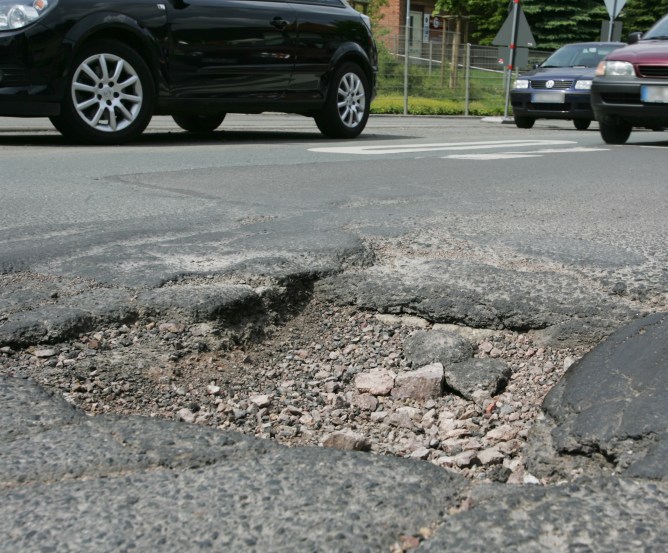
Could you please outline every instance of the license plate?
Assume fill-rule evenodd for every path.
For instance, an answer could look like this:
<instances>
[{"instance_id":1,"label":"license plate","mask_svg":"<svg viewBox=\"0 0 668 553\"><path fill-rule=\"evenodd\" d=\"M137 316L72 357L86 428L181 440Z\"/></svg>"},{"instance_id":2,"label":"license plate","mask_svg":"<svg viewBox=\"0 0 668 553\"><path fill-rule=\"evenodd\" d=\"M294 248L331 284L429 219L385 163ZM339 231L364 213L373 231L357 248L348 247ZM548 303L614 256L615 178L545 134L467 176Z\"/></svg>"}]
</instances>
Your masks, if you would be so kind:
<instances>
[{"instance_id":1,"label":"license plate","mask_svg":"<svg viewBox=\"0 0 668 553\"><path fill-rule=\"evenodd\" d=\"M532 93L532 103L540 103L561 104L565 103L565 94L561 92L556 92L552 93Z\"/></svg>"},{"instance_id":2,"label":"license plate","mask_svg":"<svg viewBox=\"0 0 668 553\"><path fill-rule=\"evenodd\" d=\"M668 86L643 85L641 88L641 100L646 103L668 103Z\"/></svg>"}]
</instances>

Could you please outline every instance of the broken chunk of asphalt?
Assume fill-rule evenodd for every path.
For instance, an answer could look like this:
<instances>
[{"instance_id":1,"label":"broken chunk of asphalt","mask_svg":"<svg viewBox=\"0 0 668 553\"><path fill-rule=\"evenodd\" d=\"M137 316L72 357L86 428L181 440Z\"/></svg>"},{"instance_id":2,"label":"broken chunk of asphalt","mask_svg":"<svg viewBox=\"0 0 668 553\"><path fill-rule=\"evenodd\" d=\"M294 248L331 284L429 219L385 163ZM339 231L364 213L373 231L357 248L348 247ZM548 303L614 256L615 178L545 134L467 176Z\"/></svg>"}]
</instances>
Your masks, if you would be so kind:
<instances>
[{"instance_id":1,"label":"broken chunk of asphalt","mask_svg":"<svg viewBox=\"0 0 668 553\"><path fill-rule=\"evenodd\" d=\"M51 549L72 552L135 550L151 552L179 552L196 547L219 551L326 552L387 552L405 542L417 552L513 550L522 553L540 550L635 551L665 551L668 545L668 478L665 440L668 412L665 408L668 313L646 317L621 330L576 363L545 402L547 418L554 426L551 435L558 458L590 457L590 462L566 466L585 476L564 484L540 486L479 485L423 461L375 456L368 453L308 447L287 448L272 442L184 423L139 417L89 417L25 378L0 377L0 520L0 542L8 553ZM529 467L547 466L542 454L547 444L541 443L526 451ZM605 465L596 466L599 452L605 453ZM572 473L555 475L571 480ZM630 440L643 434L646 441Z\"/></svg>"},{"instance_id":2,"label":"broken chunk of asphalt","mask_svg":"<svg viewBox=\"0 0 668 553\"><path fill-rule=\"evenodd\" d=\"M253 327L260 332L263 324L301 305L315 293L324 301L353 305L376 312L415 314L433 323L453 323L474 328L536 330L544 343L558 347L592 346L623 325L641 315L628 300L582 282L569 273L539 272L521 272L468 261L414 260L391 266L380 265L364 268L370 255L359 243L346 243L329 252L326 263L313 263L309 269L293 260L272 258L257 258L229 263L212 282L204 277L181 277L156 288L133 290L77 280L74 286L64 277L52 284L39 287L32 298L25 287L8 282L0 293L0 306L5 320L0 322L0 345L23 346L64 340L111 322L125 323L143 316L176 316L191 322L216 321ZM255 287L237 283L252 272L264 283Z\"/></svg>"},{"instance_id":3,"label":"broken chunk of asphalt","mask_svg":"<svg viewBox=\"0 0 668 553\"><path fill-rule=\"evenodd\" d=\"M26 298L26 302L13 304L4 322L0 324L0 346L23 347L39 343L51 343L77 337L79 334L109 323L126 323L142 317L164 317L193 322L217 321L234 334L234 325L247 326L260 330L268 322L296 308L309 297L313 275L298 273L275 285L256 287L240 284L177 283L159 288L137 292L121 289L98 287L85 289L74 294L58 293L62 288L67 289L67 285L56 287L49 297ZM247 331L241 327L240 332Z\"/></svg>"},{"instance_id":4,"label":"broken chunk of asphalt","mask_svg":"<svg viewBox=\"0 0 668 553\"><path fill-rule=\"evenodd\" d=\"M435 323L453 323L475 328L507 329L520 331L545 329L542 335L546 342L557 347L572 347L578 345L594 345L619 327L640 315L627 301L583 282L571 274L545 271L517 271L476 262L459 260L403 260L392 265L375 265L367 269L351 270L316 283L316 291L325 300L341 305L355 305L360 308L385 313L405 313L419 316Z\"/></svg>"},{"instance_id":5,"label":"broken chunk of asphalt","mask_svg":"<svg viewBox=\"0 0 668 553\"><path fill-rule=\"evenodd\" d=\"M543 406L546 418L535 425L530 443L529 468L537 476L567 476L575 470L606 474L613 472L628 475L668 480L668 328L668 313L646 316L617 331L570 368L545 399Z\"/></svg>"}]
</instances>

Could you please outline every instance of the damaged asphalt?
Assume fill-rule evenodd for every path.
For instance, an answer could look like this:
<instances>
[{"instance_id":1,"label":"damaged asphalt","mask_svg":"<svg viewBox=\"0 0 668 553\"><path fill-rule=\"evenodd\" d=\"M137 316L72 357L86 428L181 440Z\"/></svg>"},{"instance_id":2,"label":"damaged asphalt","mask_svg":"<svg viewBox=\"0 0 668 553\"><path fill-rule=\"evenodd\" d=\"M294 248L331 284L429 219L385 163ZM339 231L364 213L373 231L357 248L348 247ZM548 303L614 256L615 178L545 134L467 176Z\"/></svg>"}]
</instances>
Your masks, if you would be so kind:
<instances>
[{"instance_id":1,"label":"damaged asphalt","mask_svg":"<svg viewBox=\"0 0 668 553\"><path fill-rule=\"evenodd\" d=\"M416 315L432 323L533 332L547 345L595 347L570 368L543 402L544 417L535 424L526 446L527 465L533 475L556 483L518 486L473 482L423 461L312 447L288 448L274 442L175 421L107 415L91 417L30 380L0 374L0 549L9 553L33 551L237 551L241 552L514 551L668 551L668 332L666 254L660 231L639 248L640 229L604 243L547 234L528 238L533 223L509 233L491 223L498 214L489 213L465 230L460 224L471 198L443 225L436 205L423 212L414 202L430 203L437 194L426 186L417 193L389 193L393 202L408 202L398 214L385 208L388 198L377 197L370 207L358 198L325 198L325 204L338 206L316 224L309 204L287 222L288 202L280 202L270 219L265 206L253 205L247 212L232 201L238 227L190 230L162 243L134 240L131 227L105 233L106 245L79 249L74 239L54 226L54 242L5 248L0 259L0 348L23 349L62 342L102 326L151 318L219 324L225 346L261 340L266 324L282 324L313 298L374 313ZM172 178L172 190L189 175L171 173L133 174L119 180L149 188ZM218 178L213 170L199 174L199 183ZM239 188L252 177L239 170ZM414 233L415 220L425 225Z\"/></svg>"},{"instance_id":2,"label":"damaged asphalt","mask_svg":"<svg viewBox=\"0 0 668 553\"><path fill-rule=\"evenodd\" d=\"M527 445L527 466L533 475L563 482L541 486L478 485L426 462L317 448L289 448L267 441L172 421L106 415L92 418L27 380L3 376L0 380L0 497L0 529L4 551L184 551L391 551L399 541L421 551L537 550L537 544L551 551L571 551L574 543L583 551L664 551L668 545L668 415L666 410L668 343L668 314L650 314L624 325L572 366L544 402L545 417L535 425ZM104 324L158 314L178 320L223 322L232 343L255 334L280 303L308 295L313 288L326 295L341 287L345 273L308 284L293 275L292 287L219 284L171 286L132 293L115 289L66 287L58 293L51 282L40 299L39 285L24 305L5 286L2 299L12 313L0 328L0 345L18 347L59 341ZM429 318L436 308L412 309L417 305L438 304L441 322L455 319L442 313L471 313L470 296L462 293L460 306L436 301L446 284L439 280L413 290L424 299L402 304ZM592 304L591 325L587 340L633 316L627 309ZM393 312L404 289L388 297L375 293L388 307L364 305L365 309ZM364 299L366 287L347 285L348 292ZM548 314L555 316L563 306L552 307Z\"/></svg>"}]
</instances>

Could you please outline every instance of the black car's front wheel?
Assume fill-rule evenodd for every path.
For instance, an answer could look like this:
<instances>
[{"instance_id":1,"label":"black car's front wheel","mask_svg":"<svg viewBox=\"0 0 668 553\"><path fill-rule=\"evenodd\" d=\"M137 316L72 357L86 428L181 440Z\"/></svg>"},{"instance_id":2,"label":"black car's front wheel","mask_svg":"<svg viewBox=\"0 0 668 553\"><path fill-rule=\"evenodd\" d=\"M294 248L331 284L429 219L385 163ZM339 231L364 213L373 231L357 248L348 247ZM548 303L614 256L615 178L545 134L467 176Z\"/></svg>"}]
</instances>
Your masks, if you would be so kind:
<instances>
[{"instance_id":1,"label":"black car's front wheel","mask_svg":"<svg viewBox=\"0 0 668 553\"><path fill-rule=\"evenodd\" d=\"M599 128L602 139L608 144L624 144L628 139L631 133L632 129L631 125L619 119L612 117L605 117L599 121Z\"/></svg>"},{"instance_id":2,"label":"black car's front wheel","mask_svg":"<svg viewBox=\"0 0 668 553\"><path fill-rule=\"evenodd\" d=\"M226 115L224 112L219 114L173 114L172 117L178 126L184 130L194 133L205 133L212 132L221 125Z\"/></svg>"},{"instance_id":3,"label":"black car's front wheel","mask_svg":"<svg viewBox=\"0 0 668 553\"><path fill-rule=\"evenodd\" d=\"M59 115L51 118L52 123L65 137L78 142L100 144L119 144L135 139L144 131L152 116L155 103L155 87L150 70L140 55L133 49L117 41L106 40L92 43L84 47L75 58L68 77L68 89Z\"/></svg>"},{"instance_id":4,"label":"black car's front wheel","mask_svg":"<svg viewBox=\"0 0 668 553\"><path fill-rule=\"evenodd\" d=\"M365 127L369 116L370 102L370 94L368 80L364 72L356 63L348 62L342 65L334 72L324 107L314 116L317 126L324 135L331 138L353 138L359 135Z\"/></svg>"}]
</instances>

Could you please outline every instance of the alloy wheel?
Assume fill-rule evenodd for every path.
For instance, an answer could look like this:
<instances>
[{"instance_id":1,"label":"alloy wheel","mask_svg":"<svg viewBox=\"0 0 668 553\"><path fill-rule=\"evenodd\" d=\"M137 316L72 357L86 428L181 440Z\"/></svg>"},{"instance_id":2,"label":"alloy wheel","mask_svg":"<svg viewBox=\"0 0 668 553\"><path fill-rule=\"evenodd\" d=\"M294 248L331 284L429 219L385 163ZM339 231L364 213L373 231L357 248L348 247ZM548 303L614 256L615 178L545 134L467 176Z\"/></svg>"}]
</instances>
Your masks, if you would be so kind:
<instances>
[{"instance_id":1,"label":"alloy wheel","mask_svg":"<svg viewBox=\"0 0 668 553\"><path fill-rule=\"evenodd\" d=\"M74 108L79 117L92 128L104 132L118 132L130 126L140 114L143 98L143 89L138 73L130 63L119 56L107 53L99 53L87 58L80 63L72 79L71 91Z\"/></svg>"},{"instance_id":2,"label":"alloy wheel","mask_svg":"<svg viewBox=\"0 0 668 553\"><path fill-rule=\"evenodd\" d=\"M344 75L340 81L337 94L337 105L340 118L344 125L350 128L356 127L364 118L366 103L365 91L363 82L356 73L350 72Z\"/></svg>"}]
</instances>

